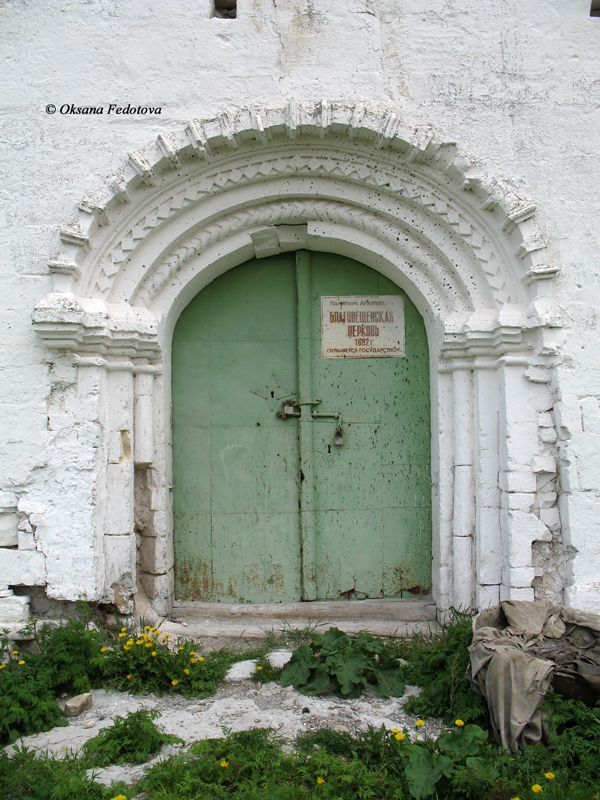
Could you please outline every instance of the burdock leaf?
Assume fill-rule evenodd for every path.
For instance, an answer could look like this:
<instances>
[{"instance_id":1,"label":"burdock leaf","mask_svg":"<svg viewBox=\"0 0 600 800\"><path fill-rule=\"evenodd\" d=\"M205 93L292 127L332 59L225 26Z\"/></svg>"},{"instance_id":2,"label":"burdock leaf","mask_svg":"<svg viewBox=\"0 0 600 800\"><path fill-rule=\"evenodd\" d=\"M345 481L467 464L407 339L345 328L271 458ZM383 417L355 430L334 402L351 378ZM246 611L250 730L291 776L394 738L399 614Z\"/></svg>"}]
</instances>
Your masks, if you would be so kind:
<instances>
[{"instance_id":1,"label":"burdock leaf","mask_svg":"<svg viewBox=\"0 0 600 800\"><path fill-rule=\"evenodd\" d=\"M295 650L289 662L283 669L280 680L282 687L286 687L292 685L298 690L309 681L311 669L316 668L320 663L309 646L305 645Z\"/></svg>"},{"instance_id":2,"label":"burdock leaf","mask_svg":"<svg viewBox=\"0 0 600 800\"><path fill-rule=\"evenodd\" d=\"M377 681L376 690L379 695L383 697L399 697L403 696L405 689L405 681L403 671L399 664L388 664L375 672L375 677Z\"/></svg>"},{"instance_id":3,"label":"burdock leaf","mask_svg":"<svg viewBox=\"0 0 600 800\"><path fill-rule=\"evenodd\" d=\"M336 677L339 683L341 693L345 695L352 693L357 687L366 685L366 679L364 672L368 665L368 660L363 654L349 649L343 653L337 653L330 656L326 659L326 663L332 675Z\"/></svg>"}]
</instances>

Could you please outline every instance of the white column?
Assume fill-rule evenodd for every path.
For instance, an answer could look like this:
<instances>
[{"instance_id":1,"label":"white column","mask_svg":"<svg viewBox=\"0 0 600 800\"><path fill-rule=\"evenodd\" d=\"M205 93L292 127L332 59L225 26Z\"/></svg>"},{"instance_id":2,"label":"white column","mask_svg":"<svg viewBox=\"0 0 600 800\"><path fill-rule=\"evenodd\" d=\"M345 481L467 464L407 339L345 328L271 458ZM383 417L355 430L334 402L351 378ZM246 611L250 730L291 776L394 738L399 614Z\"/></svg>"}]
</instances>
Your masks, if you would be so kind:
<instances>
[{"instance_id":1,"label":"white column","mask_svg":"<svg viewBox=\"0 0 600 800\"><path fill-rule=\"evenodd\" d=\"M107 412L108 456L106 479L106 490L107 498L104 531L104 548L105 566L104 601L114 602L123 613L134 611L131 596L136 591L136 546L134 530L134 462L132 450L134 405L134 377L131 369L109 369L107 376L108 407Z\"/></svg>"},{"instance_id":2,"label":"white column","mask_svg":"<svg viewBox=\"0 0 600 800\"><path fill-rule=\"evenodd\" d=\"M473 470L473 390L471 369L457 368L452 373L454 438L454 503L453 526L453 553L454 579L453 606L464 610L472 608L474 602L473 557L473 539L475 516Z\"/></svg>"},{"instance_id":3,"label":"white column","mask_svg":"<svg viewBox=\"0 0 600 800\"><path fill-rule=\"evenodd\" d=\"M499 390L495 364L491 361L474 369L474 398L476 467L475 472L475 503L476 507L475 526L475 604L477 608L490 607L499 604L502 578L502 541L500 529L500 490L498 481L499 475Z\"/></svg>"},{"instance_id":4,"label":"white column","mask_svg":"<svg viewBox=\"0 0 600 800\"><path fill-rule=\"evenodd\" d=\"M135 376L135 409L134 432L134 441L135 467L147 467L154 461L153 410L153 399L154 377L152 372L139 371ZM143 366L137 369L143 370Z\"/></svg>"},{"instance_id":5,"label":"white column","mask_svg":"<svg viewBox=\"0 0 600 800\"><path fill-rule=\"evenodd\" d=\"M437 417L438 429L437 457L432 476L432 507L433 531L432 550L433 570L432 579L434 599L439 610L446 611L453 605L453 561L452 524L454 500L453 495L454 488L453 475L454 456L453 443L453 412L452 375L448 372L439 372L437 392L438 413Z\"/></svg>"}]
</instances>

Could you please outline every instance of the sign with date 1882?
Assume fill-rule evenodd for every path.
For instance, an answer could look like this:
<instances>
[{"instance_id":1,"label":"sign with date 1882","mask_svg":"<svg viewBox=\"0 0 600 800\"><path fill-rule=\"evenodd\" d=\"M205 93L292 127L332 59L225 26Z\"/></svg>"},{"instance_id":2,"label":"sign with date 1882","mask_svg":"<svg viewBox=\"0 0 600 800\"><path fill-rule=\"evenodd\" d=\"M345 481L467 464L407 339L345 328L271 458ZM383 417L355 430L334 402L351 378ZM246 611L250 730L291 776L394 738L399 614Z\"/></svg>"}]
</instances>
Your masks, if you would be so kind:
<instances>
[{"instance_id":1,"label":"sign with date 1882","mask_svg":"<svg viewBox=\"0 0 600 800\"><path fill-rule=\"evenodd\" d=\"M402 296L382 295L380 296L353 296L331 297L323 296L321 300L322 358L352 358L405 357L405 337L404 304Z\"/></svg>"}]
</instances>

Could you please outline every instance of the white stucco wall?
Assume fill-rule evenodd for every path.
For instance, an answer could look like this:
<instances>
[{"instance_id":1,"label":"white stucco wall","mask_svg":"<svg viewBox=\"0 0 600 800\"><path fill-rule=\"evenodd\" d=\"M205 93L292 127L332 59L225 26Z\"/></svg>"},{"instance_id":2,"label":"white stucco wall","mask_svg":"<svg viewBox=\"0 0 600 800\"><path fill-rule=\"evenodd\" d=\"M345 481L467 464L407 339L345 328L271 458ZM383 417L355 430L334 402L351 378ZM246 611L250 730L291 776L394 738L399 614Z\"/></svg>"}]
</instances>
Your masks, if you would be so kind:
<instances>
[{"instance_id":1,"label":"white stucco wall","mask_svg":"<svg viewBox=\"0 0 600 800\"><path fill-rule=\"evenodd\" d=\"M2 333L0 341L0 504L12 515L18 502L21 524L19 550L0 552L0 584L47 584L51 597L73 599L82 593L98 600L105 577L90 535L94 504L105 502L94 472L104 458L99 431L107 414L97 376L61 363L51 370L31 324L31 308L52 289L47 263L59 249L58 228L74 218L78 202L122 170L127 153L185 125L189 118L210 118L225 108L285 103L290 96L309 103L323 97L392 107L412 125L430 125L448 141L454 141L489 173L509 183L516 195L537 204L537 220L547 241L549 264L560 268L554 294L565 313L565 328L555 396L560 450L562 540L537 552L538 584L559 572L569 584L567 602L600 611L600 517L596 510L600 492L600 339L597 328L600 303L600 80L597 67L600 44L600 18L589 18L589 0L328 0L238 0L237 20L210 19L211 2L84 0L27 4L13 1L0 8L3 85L1 136L0 296ZM107 115L109 103L162 107L161 115ZM46 114L46 105L104 106L104 115ZM537 469L543 480L553 481L552 464ZM541 420L552 446L553 422ZM549 527L557 525L555 508L546 516Z\"/></svg>"}]
</instances>

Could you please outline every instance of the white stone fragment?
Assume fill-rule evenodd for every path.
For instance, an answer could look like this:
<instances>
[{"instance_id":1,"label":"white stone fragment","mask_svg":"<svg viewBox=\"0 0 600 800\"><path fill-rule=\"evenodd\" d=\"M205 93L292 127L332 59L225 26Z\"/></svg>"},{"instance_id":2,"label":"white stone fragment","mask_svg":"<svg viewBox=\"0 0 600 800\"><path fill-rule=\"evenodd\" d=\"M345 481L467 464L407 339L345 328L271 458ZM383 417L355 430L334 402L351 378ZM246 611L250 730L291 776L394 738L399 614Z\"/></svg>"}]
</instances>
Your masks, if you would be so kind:
<instances>
[{"instance_id":1,"label":"white stone fragment","mask_svg":"<svg viewBox=\"0 0 600 800\"><path fill-rule=\"evenodd\" d=\"M270 665L275 669L281 669L288 663L292 656L292 651L288 650L280 650L271 652L267 655L267 659Z\"/></svg>"},{"instance_id":2,"label":"white stone fragment","mask_svg":"<svg viewBox=\"0 0 600 800\"><path fill-rule=\"evenodd\" d=\"M228 671L225 677L226 682L234 683L250 679L255 674L256 670L257 660L246 660L234 664Z\"/></svg>"}]
</instances>

